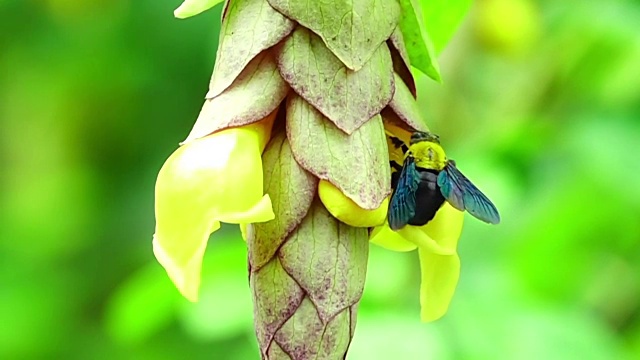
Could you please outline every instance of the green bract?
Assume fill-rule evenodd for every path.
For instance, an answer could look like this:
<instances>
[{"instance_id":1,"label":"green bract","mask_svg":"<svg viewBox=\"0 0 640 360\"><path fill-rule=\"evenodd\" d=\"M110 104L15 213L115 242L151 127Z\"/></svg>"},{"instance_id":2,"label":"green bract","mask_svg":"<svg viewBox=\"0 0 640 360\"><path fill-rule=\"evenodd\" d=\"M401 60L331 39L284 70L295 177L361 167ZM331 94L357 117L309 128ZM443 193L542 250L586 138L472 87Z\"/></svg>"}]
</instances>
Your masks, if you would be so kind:
<instances>
[{"instance_id":1,"label":"green bract","mask_svg":"<svg viewBox=\"0 0 640 360\"><path fill-rule=\"evenodd\" d=\"M247 236L252 239L249 249L249 262L255 271L259 269L274 256L275 252L296 227L301 223L309 208L316 194L318 183L318 179L306 171L295 161L288 140L283 132L272 139L263 155L265 192L269 194L272 200L273 207L280 215L271 221L252 225L253 234Z\"/></svg>"},{"instance_id":2,"label":"green bract","mask_svg":"<svg viewBox=\"0 0 640 360\"><path fill-rule=\"evenodd\" d=\"M278 107L289 91L287 84L282 78L270 53L266 52L258 55L248 64L236 79L234 83L223 92L217 96L207 99L186 141L202 137L222 129L246 125L263 118L274 111ZM250 102L252 106L245 106Z\"/></svg>"},{"instance_id":3,"label":"green bract","mask_svg":"<svg viewBox=\"0 0 640 360\"><path fill-rule=\"evenodd\" d=\"M397 75L403 80L405 84L410 90L414 98L416 97L416 88L414 79L411 70L411 66L409 54L404 41L404 37L398 25L391 35L388 42L391 51L393 62L395 75Z\"/></svg>"},{"instance_id":4,"label":"green bract","mask_svg":"<svg viewBox=\"0 0 640 360\"><path fill-rule=\"evenodd\" d=\"M344 132L351 134L384 108L392 98L394 90L393 67L391 56L386 43L381 44L373 54L368 62L358 71L351 71L330 52L319 37L308 30L300 27L284 42L278 61L282 75L295 91L318 110Z\"/></svg>"},{"instance_id":5,"label":"green bract","mask_svg":"<svg viewBox=\"0 0 640 360\"><path fill-rule=\"evenodd\" d=\"M401 120L410 125L413 129L421 131L428 131L417 103L413 97L409 89L405 83L399 80L399 75L396 74L396 83L398 84L393 98L389 105Z\"/></svg>"},{"instance_id":6,"label":"green bract","mask_svg":"<svg viewBox=\"0 0 640 360\"><path fill-rule=\"evenodd\" d=\"M232 83L254 57L266 49L276 44L291 32L295 26L293 22L276 11L264 0L234 0L229 2L220 32L220 39L215 67L211 80L207 98L212 98L218 95Z\"/></svg>"},{"instance_id":7,"label":"green bract","mask_svg":"<svg viewBox=\"0 0 640 360\"><path fill-rule=\"evenodd\" d=\"M255 304L256 328L259 343L265 357L269 358L269 348L274 343L294 359L332 358L331 354L345 354L355 325L352 315L362 294L368 254L368 229L349 226L332 217L317 199L311 206L308 213L281 247L270 242L267 236L261 235L261 227L257 227L248 238L249 249L265 240L277 253L264 268L257 271L251 270ZM282 292L283 286L288 291Z\"/></svg>"},{"instance_id":8,"label":"green bract","mask_svg":"<svg viewBox=\"0 0 640 360\"><path fill-rule=\"evenodd\" d=\"M304 0L267 0L274 8L320 36L328 49L336 55L346 67L352 70L360 70L373 54L382 42L387 40L398 24L400 9L396 0L326 0L322 1Z\"/></svg>"},{"instance_id":9,"label":"green bract","mask_svg":"<svg viewBox=\"0 0 640 360\"><path fill-rule=\"evenodd\" d=\"M300 165L321 179L328 180L341 190L345 195L361 207L365 209L376 209L390 193L390 173L388 156L384 131L381 116L377 115L352 134L347 135L300 97L292 95L287 104L287 130L294 156Z\"/></svg>"}]
</instances>

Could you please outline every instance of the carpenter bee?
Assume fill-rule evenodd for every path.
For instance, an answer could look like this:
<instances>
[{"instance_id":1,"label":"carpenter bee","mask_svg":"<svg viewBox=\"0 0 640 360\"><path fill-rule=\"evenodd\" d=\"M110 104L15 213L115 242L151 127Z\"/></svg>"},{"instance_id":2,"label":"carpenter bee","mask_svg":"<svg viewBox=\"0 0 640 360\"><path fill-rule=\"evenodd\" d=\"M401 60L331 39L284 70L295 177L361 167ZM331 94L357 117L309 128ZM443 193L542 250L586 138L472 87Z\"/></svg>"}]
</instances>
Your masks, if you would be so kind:
<instances>
[{"instance_id":1,"label":"carpenter bee","mask_svg":"<svg viewBox=\"0 0 640 360\"><path fill-rule=\"evenodd\" d=\"M388 212L388 222L391 229L398 230L408 224L419 226L424 225L434 218L435 214L446 200L455 208L461 211L466 210L475 217L490 224L498 224L500 220L499 213L491 201L458 170L454 161L447 158L437 135L427 132L414 132L411 137L409 147L397 138L390 138L390 150L397 150L391 158L392 174L392 186L394 190L391 199ZM404 160L402 167L395 161L400 150L404 152Z\"/></svg>"}]
</instances>

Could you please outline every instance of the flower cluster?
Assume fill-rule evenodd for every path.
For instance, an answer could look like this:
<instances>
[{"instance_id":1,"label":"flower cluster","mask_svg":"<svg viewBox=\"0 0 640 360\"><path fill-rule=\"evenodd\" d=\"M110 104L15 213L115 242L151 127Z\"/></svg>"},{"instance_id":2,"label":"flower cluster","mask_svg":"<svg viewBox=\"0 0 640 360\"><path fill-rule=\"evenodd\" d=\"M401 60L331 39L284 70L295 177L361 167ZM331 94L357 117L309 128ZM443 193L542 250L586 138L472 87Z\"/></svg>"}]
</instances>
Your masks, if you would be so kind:
<instances>
[{"instance_id":1,"label":"flower cluster","mask_svg":"<svg viewBox=\"0 0 640 360\"><path fill-rule=\"evenodd\" d=\"M410 60L399 23L407 2L392 0L372 2L371 7L357 8L349 2L316 2L285 0L232 0L225 3L217 60L202 110L189 136L161 167L156 186L156 229L153 241L154 254L182 294L190 300L197 301L202 259L210 234L220 228L220 222L239 224L248 247L249 277L253 296L256 331L263 358L272 359L288 358L295 359L337 357L346 353L355 327L356 311L364 287L369 241L396 251L418 250L422 269L420 297L423 321L440 318L446 311L459 277L459 260L455 250L462 225L462 213L445 204L433 221L422 227L408 226L395 233L385 223L391 187L390 155L395 150L389 139L393 137L407 142L413 130L427 130L415 100L415 85L410 69ZM198 13L217 1L186 1L175 13L182 17Z\"/></svg>"}]
</instances>

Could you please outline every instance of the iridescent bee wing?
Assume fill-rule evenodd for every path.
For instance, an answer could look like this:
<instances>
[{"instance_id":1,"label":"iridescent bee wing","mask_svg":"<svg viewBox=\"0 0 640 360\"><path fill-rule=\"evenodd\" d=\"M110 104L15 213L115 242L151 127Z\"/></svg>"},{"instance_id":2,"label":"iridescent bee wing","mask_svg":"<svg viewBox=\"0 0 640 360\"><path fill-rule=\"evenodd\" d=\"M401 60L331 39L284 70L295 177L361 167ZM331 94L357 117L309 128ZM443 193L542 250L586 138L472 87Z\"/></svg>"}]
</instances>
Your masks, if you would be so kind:
<instances>
[{"instance_id":1,"label":"iridescent bee wing","mask_svg":"<svg viewBox=\"0 0 640 360\"><path fill-rule=\"evenodd\" d=\"M409 156L405 160L402 170L399 177L398 182L391 199L388 212L388 217L389 227L393 230L397 230L403 227L414 217L416 209L416 193L419 186L420 180L413 157Z\"/></svg>"},{"instance_id":2,"label":"iridescent bee wing","mask_svg":"<svg viewBox=\"0 0 640 360\"><path fill-rule=\"evenodd\" d=\"M455 208L462 211L466 210L475 217L485 222L492 224L497 224L501 221L498 211L492 202L467 178L458 170L453 161L448 161L445 167L438 175L437 183L445 199Z\"/></svg>"}]
</instances>

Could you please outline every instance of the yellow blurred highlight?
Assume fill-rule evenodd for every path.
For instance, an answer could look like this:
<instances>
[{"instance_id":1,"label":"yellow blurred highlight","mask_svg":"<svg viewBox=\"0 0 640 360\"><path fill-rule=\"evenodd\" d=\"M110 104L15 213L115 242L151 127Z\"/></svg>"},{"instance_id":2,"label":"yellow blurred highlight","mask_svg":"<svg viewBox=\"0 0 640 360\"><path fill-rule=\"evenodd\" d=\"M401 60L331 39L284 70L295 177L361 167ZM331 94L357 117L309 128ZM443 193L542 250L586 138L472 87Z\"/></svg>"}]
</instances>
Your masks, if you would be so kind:
<instances>
[{"instance_id":1,"label":"yellow blurred highlight","mask_svg":"<svg viewBox=\"0 0 640 360\"><path fill-rule=\"evenodd\" d=\"M538 9L535 3L530 0L483 0L477 2L476 6L477 12L475 26L476 32L479 38L486 46L495 51L512 55L518 55L530 50L533 43L538 39L541 29L540 18Z\"/></svg>"}]
</instances>

